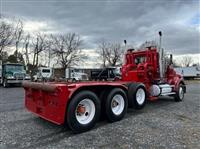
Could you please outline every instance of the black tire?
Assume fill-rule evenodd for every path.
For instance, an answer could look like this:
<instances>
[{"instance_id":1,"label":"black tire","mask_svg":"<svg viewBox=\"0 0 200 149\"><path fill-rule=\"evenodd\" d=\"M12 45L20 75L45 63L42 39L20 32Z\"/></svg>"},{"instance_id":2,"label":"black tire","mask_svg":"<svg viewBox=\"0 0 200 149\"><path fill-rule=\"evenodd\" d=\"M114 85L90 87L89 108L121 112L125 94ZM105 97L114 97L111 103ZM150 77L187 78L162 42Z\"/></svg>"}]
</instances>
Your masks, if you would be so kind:
<instances>
[{"instance_id":1,"label":"black tire","mask_svg":"<svg viewBox=\"0 0 200 149\"><path fill-rule=\"evenodd\" d=\"M18 87L22 87L22 83L18 83L20 84L17 84Z\"/></svg>"},{"instance_id":2,"label":"black tire","mask_svg":"<svg viewBox=\"0 0 200 149\"><path fill-rule=\"evenodd\" d=\"M106 116L109 122L113 122L121 120L125 115L127 111L128 103L127 97L125 92L121 89L119 88L115 88L111 90L112 91L108 93L105 104L105 110L104 108ZM117 111L113 112L112 108L112 104L118 104L113 106L118 106L118 107ZM115 95L119 95L117 100L119 100L119 102L116 102L116 100L113 100L113 98ZM119 103L121 99L121 101L123 102ZM121 109L120 107L121 104Z\"/></svg>"},{"instance_id":3,"label":"black tire","mask_svg":"<svg viewBox=\"0 0 200 149\"><path fill-rule=\"evenodd\" d=\"M3 82L3 87L5 88L9 87L9 84L8 84L6 79L4 79Z\"/></svg>"},{"instance_id":4,"label":"black tire","mask_svg":"<svg viewBox=\"0 0 200 149\"><path fill-rule=\"evenodd\" d=\"M100 115L101 104L99 98L93 92L89 91L81 91L81 92L74 96L71 100L68 106L67 110L66 119L67 119L67 123L70 129L75 133L80 133L89 130L94 127L96 123L99 119ZM84 99L88 99L92 101L95 107L95 112L94 116L90 122L86 124L83 124L78 121L76 117L76 108L80 102L84 100ZM84 115L86 113L85 111Z\"/></svg>"},{"instance_id":5,"label":"black tire","mask_svg":"<svg viewBox=\"0 0 200 149\"><path fill-rule=\"evenodd\" d=\"M174 98L174 99L176 102L180 102L183 101L184 97L185 89L184 90L184 85L183 84L179 84L178 88L178 92L177 90L175 95Z\"/></svg>"},{"instance_id":6,"label":"black tire","mask_svg":"<svg viewBox=\"0 0 200 149\"><path fill-rule=\"evenodd\" d=\"M146 90L143 84L139 83L132 83L128 85L128 101L129 107L136 109L141 109L145 106L147 98L146 97ZM136 95L139 89L142 89L144 91L145 95L144 99L142 103L139 103L136 99Z\"/></svg>"},{"instance_id":7,"label":"black tire","mask_svg":"<svg viewBox=\"0 0 200 149\"><path fill-rule=\"evenodd\" d=\"M72 82L76 82L78 81L74 78L73 77Z\"/></svg>"},{"instance_id":8,"label":"black tire","mask_svg":"<svg viewBox=\"0 0 200 149\"><path fill-rule=\"evenodd\" d=\"M105 110L106 100L107 97L109 92L110 92L110 89L108 88L102 91L101 92L99 97L101 102L101 110L102 108L101 113L100 120L102 120L106 119L106 114Z\"/></svg>"}]
</instances>

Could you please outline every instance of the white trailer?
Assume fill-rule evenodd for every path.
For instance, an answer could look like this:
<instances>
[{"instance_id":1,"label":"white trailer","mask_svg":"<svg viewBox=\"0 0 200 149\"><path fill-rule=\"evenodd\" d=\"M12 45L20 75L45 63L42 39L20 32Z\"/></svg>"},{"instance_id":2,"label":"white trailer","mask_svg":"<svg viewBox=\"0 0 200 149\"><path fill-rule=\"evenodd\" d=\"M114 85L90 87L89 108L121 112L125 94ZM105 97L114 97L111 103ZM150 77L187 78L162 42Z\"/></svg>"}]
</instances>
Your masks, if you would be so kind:
<instances>
[{"instance_id":1,"label":"white trailer","mask_svg":"<svg viewBox=\"0 0 200 149\"><path fill-rule=\"evenodd\" d=\"M186 78L191 79L189 78L193 79L199 77L200 77L200 67L196 66L192 66L190 67L179 67L175 68L176 72L180 74L185 78L188 79Z\"/></svg>"},{"instance_id":2,"label":"white trailer","mask_svg":"<svg viewBox=\"0 0 200 149\"><path fill-rule=\"evenodd\" d=\"M38 70L34 76L33 75L34 81L38 81L47 80L51 79L53 75L53 69L49 67L39 67Z\"/></svg>"},{"instance_id":3,"label":"white trailer","mask_svg":"<svg viewBox=\"0 0 200 149\"><path fill-rule=\"evenodd\" d=\"M70 79L75 81L82 80L88 80L88 74L87 74L83 72L79 69L73 68L67 68L65 71L65 77L66 79Z\"/></svg>"}]
</instances>

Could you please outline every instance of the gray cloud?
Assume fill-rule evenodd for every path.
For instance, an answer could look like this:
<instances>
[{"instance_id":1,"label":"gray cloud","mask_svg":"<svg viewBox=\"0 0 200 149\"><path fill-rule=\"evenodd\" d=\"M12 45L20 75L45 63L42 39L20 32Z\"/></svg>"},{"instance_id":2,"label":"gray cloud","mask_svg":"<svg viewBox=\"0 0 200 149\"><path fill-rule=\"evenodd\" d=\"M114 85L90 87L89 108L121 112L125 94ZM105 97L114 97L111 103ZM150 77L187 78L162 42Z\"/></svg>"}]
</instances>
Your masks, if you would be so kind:
<instances>
[{"instance_id":1,"label":"gray cloud","mask_svg":"<svg viewBox=\"0 0 200 149\"><path fill-rule=\"evenodd\" d=\"M104 38L112 42L120 42L127 38L129 43L140 44L147 40L158 40L157 33L160 29L164 32L163 42L163 46L171 52L175 54L200 53L199 49L200 36L199 38L200 31L199 24L194 24L192 20L199 19L200 13L198 16L199 10L198 0L194 1L180 0L174 1L170 0L166 1L153 0L153 1L126 0L124 1L120 0L110 1L112 0L96 1L87 0L85 1L77 0L79 1L66 1L62 0L58 1L52 0L39 1L11 0L3 0L2 4L2 13L9 15L14 16L28 20L35 20L49 22L54 22L49 24L54 30L61 33L69 32L75 32L80 34L84 38L85 48L95 48L97 43L100 39Z\"/></svg>"}]
</instances>

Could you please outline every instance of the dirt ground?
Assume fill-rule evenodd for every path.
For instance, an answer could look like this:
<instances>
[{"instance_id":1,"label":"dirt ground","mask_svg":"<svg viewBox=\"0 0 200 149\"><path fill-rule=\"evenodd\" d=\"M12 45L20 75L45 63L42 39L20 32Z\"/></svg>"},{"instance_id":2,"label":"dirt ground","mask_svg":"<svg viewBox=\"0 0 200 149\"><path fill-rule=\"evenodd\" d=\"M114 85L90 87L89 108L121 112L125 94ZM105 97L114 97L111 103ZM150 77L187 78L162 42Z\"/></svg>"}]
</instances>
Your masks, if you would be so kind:
<instances>
[{"instance_id":1,"label":"dirt ground","mask_svg":"<svg viewBox=\"0 0 200 149\"><path fill-rule=\"evenodd\" d=\"M74 134L67 128L62 126L58 126L40 118L27 111L24 107L24 89L15 87L11 88L4 88L0 87L0 148L192 148L200 148L200 81L187 81L187 92L183 102L176 102L171 98L162 98L154 102L148 102L144 109L138 111L130 109L123 120L113 123L109 123L105 120L101 121L90 131L80 134Z\"/></svg>"}]
</instances>

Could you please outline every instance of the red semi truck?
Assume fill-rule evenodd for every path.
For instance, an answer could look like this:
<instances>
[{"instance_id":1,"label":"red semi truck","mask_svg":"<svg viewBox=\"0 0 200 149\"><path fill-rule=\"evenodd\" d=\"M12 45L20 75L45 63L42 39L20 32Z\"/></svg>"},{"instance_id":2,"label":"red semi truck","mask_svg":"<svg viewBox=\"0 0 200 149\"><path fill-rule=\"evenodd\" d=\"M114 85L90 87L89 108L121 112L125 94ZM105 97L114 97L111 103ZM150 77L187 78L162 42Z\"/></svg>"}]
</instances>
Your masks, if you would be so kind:
<instances>
[{"instance_id":1,"label":"red semi truck","mask_svg":"<svg viewBox=\"0 0 200 149\"><path fill-rule=\"evenodd\" d=\"M151 101L156 100L161 96L173 96L176 101L182 101L184 97L184 93L186 92L186 87L182 76L176 73L172 66L172 54L168 60L163 55L163 51L160 46L150 46L140 50L128 49L125 55L125 62L121 69L122 78L112 81L99 81L77 82L64 82L38 83L24 82L25 96L25 105L28 110L40 117L59 125L67 124L73 132L78 133L86 131L94 127L100 116L101 115L105 116L109 122L113 122L121 120L126 113L128 107L138 109L142 109L145 105L147 100ZM160 38L161 40L161 32L159 32Z\"/></svg>"}]
</instances>

